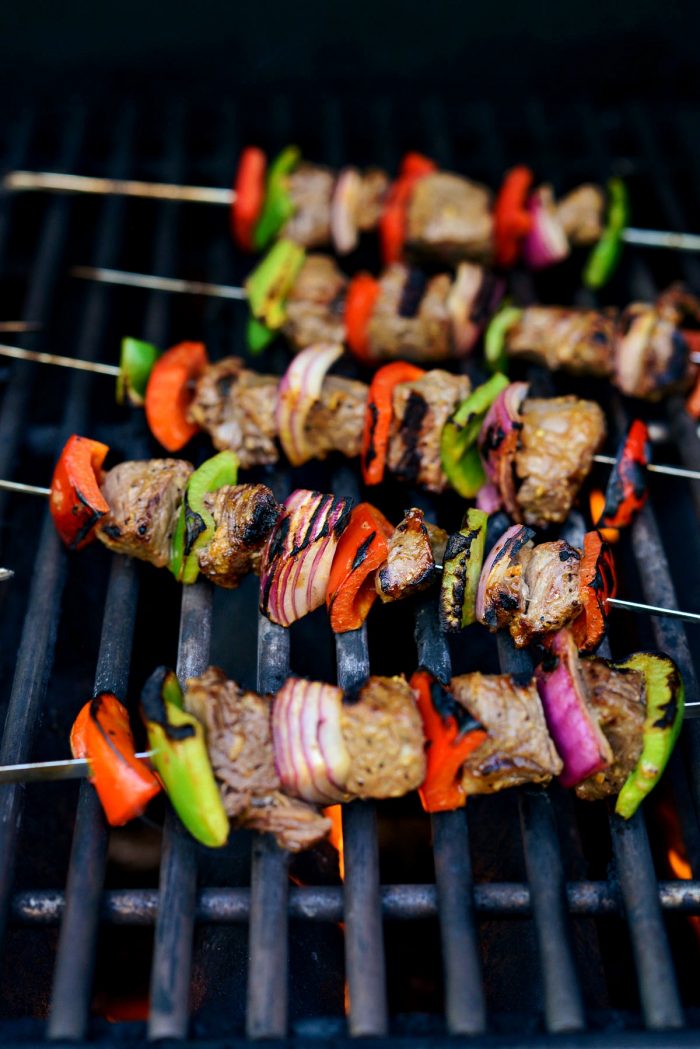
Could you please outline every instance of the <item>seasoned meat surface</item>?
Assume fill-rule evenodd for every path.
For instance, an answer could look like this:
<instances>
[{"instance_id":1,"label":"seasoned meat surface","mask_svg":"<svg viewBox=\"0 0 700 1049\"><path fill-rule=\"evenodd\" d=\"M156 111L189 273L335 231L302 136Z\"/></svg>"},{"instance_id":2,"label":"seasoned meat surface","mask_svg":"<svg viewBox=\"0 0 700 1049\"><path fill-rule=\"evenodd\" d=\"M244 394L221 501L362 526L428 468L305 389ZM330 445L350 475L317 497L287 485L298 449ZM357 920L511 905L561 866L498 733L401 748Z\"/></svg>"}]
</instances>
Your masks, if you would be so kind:
<instances>
[{"instance_id":1,"label":"seasoned meat surface","mask_svg":"<svg viewBox=\"0 0 700 1049\"><path fill-rule=\"evenodd\" d=\"M435 172L416 181L409 203L407 222L407 249L416 256L451 263L468 260L490 263L493 249L493 226L491 194L486 188L463 177L445 172Z\"/></svg>"},{"instance_id":2,"label":"seasoned meat surface","mask_svg":"<svg viewBox=\"0 0 700 1049\"><path fill-rule=\"evenodd\" d=\"M623 312L615 353L615 378L618 388L626 395L654 401L671 393L684 391L692 380L694 370L689 367L689 346L678 326L679 315L676 309L662 300L656 307L641 303L632 304Z\"/></svg>"},{"instance_id":3,"label":"seasoned meat surface","mask_svg":"<svg viewBox=\"0 0 700 1049\"><path fill-rule=\"evenodd\" d=\"M448 536L446 532L425 522L423 511L413 508L408 510L388 541L388 559L377 573L375 583L377 592L381 600L386 603L408 597L427 588L438 578L437 565L434 546L444 554Z\"/></svg>"},{"instance_id":4,"label":"seasoned meat surface","mask_svg":"<svg viewBox=\"0 0 700 1049\"><path fill-rule=\"evenodd\" d=\"M576 794L584 800L595 800L618 793L641 754L643 729L645 717L645 697L643 676L632 669L616 670L608 661L597 658L582 659L580 666L590 705L611 748L613 757L612 763L607 768L576 786Z\"/></svg>"},{"instance_id":5,"label":"seasoned meat surface","mask_svg":"<svg viewBox=\"0 0 700 1049\"><path fill-rule=\"evenodd\" d=\"M531 553L524 569L521 591L525 610L515 615L510 624L510 632L519 647L527 646L533 639L555 631L571 622L582 608L579 585L580 552L563 540L538 544Z\"/></svg>"},{"instance_id":6,"label":"seasoned meat surface","mask_svg":"<svg viewBox=\"0 0 700 1049\"><path fill-rule=\"evenodd\" d=\"M267 376L245 369L241 358L229 357L209 366L197 382L194 397L189 409L189 418L209 434L215 447L220 450L231 449L235 451L243 469L256 465L274 463L279 459L275 438L277 431L275 417L278 377Z\"/></svg>"},{"instance_id":7,"label":"seasoned meat surface","mask_svg":"<svg viewBox=\"0 0 700 1049\"><path fill-rule=\"evenodd\" d=\"M590 470L593 456L602 444L605 434L605 418L599 404L570 396L544 399L527 399L522 406L522 428L515 458L516 477L523 481L516 495L521 517L528 525L543 526L551 522L561 523L566 519L582 482Z\"/></svg>"},{"instance_id":8,"label":"seasoned meat surface","mask_svg":"<svg viewBox=\"0 0 700 1049\"><path fill-rule=\"evenodd\" d=\"M153 459L144 461L127 461L119 464L105 474L101 490L111 510L100 521L96 529L97 537L112 550L149 562L158 567L164 567L170 562L170 543L187 482L193 470L192 465L186 461L171 459Z\"/></svg>"},{"instance_id":9,"label":"seasoned meat surface","mask_svg":"<svg viewBox=\"0 0 700 1049\"><path fill-rule=\"evenodd\" d=\"M351 756L351 771L346 786L348 792L360 797L382 798L397 797L418 788L425 778L425 763L422 724L413 693L405 678L372 676L360 690L355 700L343 704L341 719L343 737Z\"/></svg>"},{"instance_id":10,"label":"seasoned meat surface","mask_svg":"<svg viewBox=\"0 0 700 1049\"><path fill-rule=\"evenodd\" d=\"M496 555L484 584L484 611L479 620L492 631L509 628L515 615L525 610L525 599L523 589L523 575L532 553L534 532L524 528L506 540Z\"/></svg>"},{"instance_id":11,"label":"seasoned meat surface","mask_svg":"<svg viewBox=\"0 0 700 1049\"><path fill-rule=\"evenodd\" d=\"M428 279L421 271L410 268L401 263L393 263L384 270L379 281L379 293L373 309L367 331L369 355L376 360L406 359L420 363L446 359L451 356L452 340L452 323L448 305L453 280L445 273Z\"/></svg>"},{"instance_id":12,"label":"seasoned meat surface","mask_svg":"<svg viewBox=\"0 0 700 1049\"><path fill-rule=\"evenodd\" d=\"M438 493L449 487L441 466L440 441L443 425L461 402L469 395L471 387L468 377L449 373L439 369L433 369L416 381L398 384L393 391L393 418L387 461L389 470L401 480L422 485L429 490Z\"/></svg>"},{"instance_id":13,"label":"seasoned meat surface","mask_svg":"<svg viewBox=\"0 0 700 1049\"><path fill-rule=\"evenodd\" d=\"M198 552L198 560L201 571L220 587L235 588L244 576L250 572L259 573L263 548L282 508L277 502L271 490L262 484L245 484L223 487L205 497L204 503L214 518L216 529L209 543Z\"/></svg>"},{"instance_id":14,"label":"seasoned meat surface","mask_svg":"<svg viewBox=\"0 0 700 1049\"><path fill-rule=\"evenodd\" d=\"M376 227L383 212L386 194L390 184L389 176L381 169L368 169L360 175L362 179L359 203L356 216L357 225L359 230L366 231L372 230Z\"/></svg>"},{"instance_id":15,"label":"seasoned meat surface","mask_svg":"<svg viewBox=\"0 0 700 1049\"><path fill-rule=\"evenodd\" d=\"M582 184L563 197L557 207L557 214L570 243L574 245L589 245L597 242L602 236L605 205L605 196L601 188L593 184Z\"/></svg>"},{"instance_id":16,"label":"seasoned meat surface","mask_svg":"<svg viewBox=\"0 0 700 1049\"><path fill-rule=\"evenodd\" d=\"M343 342L345 338L345 326L344 315L347 280L338 267L336 261L328 255L312 254L307 256L286 302L286 320L282 330L294 348L300 350L319 342Z\"/></svg>"},{"instance_id":17,"label":"seasoned meat surface","mask_svg":"<svg viewBox=\"0 0 700 1049\"><path fill-rule=\"evenodd\" d=\"M287 190L294 206L294 213L283 229L282 236L291 240L307 249L327 245L331 240L330 221L330 210L335 181L335 175L327 168L303 162L287 179Z\"/></svg>"},{"instance_id":18,"label":"seasoned meat surface","mask_svg":"<svg viewBox=\"0 0 700 1049\"><path fill-rule=\"evenodd\" d=\"M485 675L477 672L454 677L451 682L451 691L454 697L488 732L487 739L469 755L463 768L462 786L466 794L490 793L524 783L545 783L562 770L562 763L549 736L541 704L534 681L519 686L510 675Z\"/></svg>"},{"instance_id":19,"label":"seasoned meat surface","mask_svg":"<svg viewBox=\"0 0 700 1049\"><path fill-rule=\"evenodd\" d=\"M201 676L186 681L185 705L204 725L209 753L226 812L240 826L274 834L281 847L294 851L309 847L327 835L331 823L305 802L287 797L280 791L280 782L275 768L270 719L270 699L242 689L235 682L228 680L221 669L210 667Z\"/></svg>"},{"instance_id":20,"label":"seasoned meat surface","mask_svg":"<svg viewBox=\"0 0 700 1049\"><path fill-rule=\"evenodd\" d=\"M328 376L323 383L320 400L310 410L305 428L306 438L314 449L314 458L322 459L335 450L350 458L360 456L368 387L364 383L339 376Z\"/></svg>"},{"instance_id":21,"label":"seasoned meat surface","mask_svg":"<svg viewBox=\"0 0 700 1049\"><path fill-rule=\"evenodd\" d=\"M561 369L574 374L588 374L601 377L612 375L616 332L616 311L581 310L539 306L525 308L518 322L508 329L506 336L506 348L509 356L536 362L553 371Z\"/></svg>"}]
</instances>

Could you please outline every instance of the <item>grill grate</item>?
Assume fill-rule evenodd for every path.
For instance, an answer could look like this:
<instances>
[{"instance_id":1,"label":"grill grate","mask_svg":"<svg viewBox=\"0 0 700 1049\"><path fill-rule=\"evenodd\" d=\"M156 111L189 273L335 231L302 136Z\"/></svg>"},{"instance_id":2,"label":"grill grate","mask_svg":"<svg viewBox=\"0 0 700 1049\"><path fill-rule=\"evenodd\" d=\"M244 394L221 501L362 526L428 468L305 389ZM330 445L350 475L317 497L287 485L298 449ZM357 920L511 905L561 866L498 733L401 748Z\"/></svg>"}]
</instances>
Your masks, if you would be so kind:
<instances>
[{"instance_id":1,"label":"grill grate","mask_svg":"<svg viewBox=\"0 0 700 1049\"><path fill-rule=\"evenodd\" d=\"M572 866L567 836L581 815L561 792L520 791L504 839L522 858L522 877L480 876L480 816L495 799L430 819L435 882L386 883L383 873L383 807L358 802L344 808L345 883L289 885L295 864L267 838L254 839L247 877L249 838L243 835L214 863L166 816L157 884L119 882L94 791L66 788L5 786L0 792L0 947L5 967L1 986L12 988L23 971L22 935L42 937L49 976L36 972L26 1007L0 1004L0 1030L6 1038L109 1039L114 1031L91 1016L94 977L106 931L153 930L149 1023L126 1028L135 1039L210 1037L244 1033L250 1038L376 1036L389 1039L493 1034L504 1044L546 1044L549 1035L569 1031L568 1044L678 1044L698 1038L700 997L684 975L698 955L669 918L700 914L700 880L657 882L653 830L640 815L626 825L590 816L595 834L609 834L609 868ZM213 658L264 692L278 688L290 669L322 677L352 688L373 667L395 673L421 663L445 676L451 664L482 658L459 645L449 650L438 630L434 602L426 599L415 610L416 653L381 633L409 620L378 615L369 632L334 640L318 618L288 632L257 619L257 673L252 652L254 585L230 596L198 584L180 593L172 581L95 549L81 559L65 557L42 507L24 508L0 494L5 562L18 569L18 581L0 599L5 654L0 659L5 715L0 762L28 760L53 747L62 756L72 713L92 687L131 693L157 662L176 661L181 677L197 673ZM367 116L358 101L332 99L296 109L289 98L272 97L247 109L193 111L175 104L165 113L130 106L28 113L2 131L0 164L226 185L240 144L266 129L265 147L278 148L298 130L306 154L338 164L346 156L393 166L403 148L417 148L491 183L508 164L524 157L565 186L580 177L601 177L622 158L631 169L635 199L673 229L699 214L684 169L700 170L692 112L666 120L664 111L524 107L524 119L481 104L379 99ZM219 212L167 204L0 198L0 261L8 278L7 314L43 322L46 330L24 341L89 359L114 360L120 334L130 329L158 344L203 332L215 357L241 349L244 318L235 307L81 286L64 278L69 265L79 262L228 281L240 280L246 265L226 242ZM78 373L63 381L33 365L18 363L7 369L0 418L0 475L44 482L56 450L70 432L82 430L108 440L122 458L155 454L141 419L112 408L103 381ZM649 603L664 604L694 605L695 571L673 548L682 539L688 562L697 561L696 514L700 514L700 491L681 484L645 510L633 528L629 573ZM397 957L389 928L422 929L427 921L440 929L444 1015L431 1018L397 1016L390 976ZM343 921L349 1012L320 1022L315 983L307 1002L291 962L296 935ZM248 927L247 970L234 973L236 992L210 1027L198 1018L205 947L221 928ZM494 992L491 924L523 930L522 965L535 967L526 1018ZM670 774L691 857L700 832L700 722L688 722ZM603 1004L594 997L582 960L580 926L594 927L595 964L604 970L626 955L605 954L623 918L636 971L636 991L616 993L621 979L608 973ZM681 266L689 282L700 285L698 260L647 260L629 253L611 294L620 302L652 292ZM681 664L691 701L699 697L686 628L673 620L655 620L638 630ZM700 467L700 444L679 402L669 403L667 419L680 457L690 467ZM517 287L528 298L570 299L575 288L569 272ZM353 470L318 468L313 483L356 496ZM526 658L501 637L496 655L504 671L524 669ZM278 496L291 489L290 471L278 470L271 479ZM39 885L29 857L48 856L48 874ZM54 807L59 811L46 817L48 846L37 831L36 812ZM627 408L614 402L613 421L623 427ZM438 514L458 515L448 499ZM335 971L322 956L318 972Z\"/></svg>"}]
</instances>

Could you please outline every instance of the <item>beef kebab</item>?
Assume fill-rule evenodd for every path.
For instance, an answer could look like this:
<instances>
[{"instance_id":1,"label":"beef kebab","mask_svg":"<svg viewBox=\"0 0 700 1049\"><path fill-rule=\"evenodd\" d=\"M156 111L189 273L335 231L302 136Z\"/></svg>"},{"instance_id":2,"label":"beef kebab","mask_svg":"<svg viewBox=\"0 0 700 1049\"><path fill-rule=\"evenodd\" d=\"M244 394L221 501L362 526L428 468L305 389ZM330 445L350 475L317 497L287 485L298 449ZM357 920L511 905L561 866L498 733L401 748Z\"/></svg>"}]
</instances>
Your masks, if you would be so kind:
<instances>
[{"instance_id":1,"label":"beef kebab","mask_svg":"<svg viewBox=\"0 0 700 1049\"><path fill-rule=\"evenodd\" d=\"M387 264L408 255L442 263L474 261L508 267L520 261L537 270L566 259L576 246L594 246L583 274L588 287L601 287L616 269L624 242L686 250L700 250L700 237L630 228L627 188L619 178L610 179L605 188L592 184L580 185L557 202L551 186L545 184L533 189L534 174L523 165L508 171L495 198L488 188L459 174L439 170L431 160L415 152L405 155L394 183L381 169L362 170L350 165L339 172L302 160L300 151L292 145L281 152L268 167L264 151L251 146L242 152L233 190L92 178L61 173L14 171L4 177L4 188L16 190L36 189L75 193L107 193L223 204L231 208L231 228L237 244L245 250L263 251L276 237L285 237L308 249L332 244L339 255L353 251L362 233L377 229Z\"/></svg>"}]
</instances>

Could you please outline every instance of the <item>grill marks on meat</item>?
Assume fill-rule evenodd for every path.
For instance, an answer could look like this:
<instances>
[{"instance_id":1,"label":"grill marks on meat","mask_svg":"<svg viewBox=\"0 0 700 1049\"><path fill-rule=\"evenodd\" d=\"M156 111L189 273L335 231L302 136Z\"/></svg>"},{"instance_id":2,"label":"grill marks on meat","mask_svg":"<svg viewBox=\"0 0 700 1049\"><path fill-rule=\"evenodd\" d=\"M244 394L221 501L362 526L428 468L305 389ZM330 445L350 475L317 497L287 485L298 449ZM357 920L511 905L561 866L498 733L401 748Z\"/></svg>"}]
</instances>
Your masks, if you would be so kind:
<instances>
[{"instance_id":1,"label":"grill marks on meat","mask_svg":"<svg viewBox=\"0 0 700 1049\"><path fill-rule=\"evenodd\" d=\"M612 762L607 768L586 780L575 788L577 795L584 800L596 800L618 793L638 760L642 748L645 713L645 694L643 676L632 669L618 670L607 661L599 658L581 659L580 667L590 706L612 751Z\"/></svg>"},{"instance_id":2,"label":"grill marks on meat","mask_svg":"<svg viewBox=\"0 0 700 1049\"><path fill-rule=\"evenodd\" d=\"M451 355L452 341L452 323L448 303L453 280L445 273L426 280L422 274L401 263L393 263L385 269L379 281L379 292L367 330L369 355L377 360L406 359L420 363L443 359ZM415 294L419 278L422 286L419 294Z\"/></svg>"},{"instance_id":3,"label":"grill marks on meat","mask_svg":"<svg viewBox=\"0 0 700 1049\"><path fill-rule=\"evenodd\" d=\"M621 332L617 341L615 357L615 375L617 386L624 394L654 401L670 393L684 391L692 381L694 369L689 368L689 351L688 344L678 326L682 316L667 297L662 296L656 306L639 303L632 304L624 311L621 321Z\"/></svg>"},{"instance_id":4,"label":"grill marks on meat","mask_svg":"<svg viewBox=\"0 0 700 1049\"><path fill-rule=\"evenodd\" d=\"M451 691L454 697L488 732L487 739L466 759L462 775L462 786L466 794L490 793L525 783L547 783L562 770L562 763L549 736L540 700L534 682L518 685L510 675L486 675L476 672L452 678Z\"/></svg>"},{"instance_id":5,"label":"grill marks on meat","mask_svg":"<svg viewBox=\"0 0 700 1049\"><path fill-rule=\"evenodd\" d=\"M605 196L601 188L592 184L582 184L563 197L556 208L557 216L571 245L590 245L598 242L603 231Z\"/></svg>"},{"instance_id":6,"label":"grill marks on meat","mask_svg":"<svg viewBox=\"0 0 700 1049\"><path fill-rule=\"evenodd\" d=\"M355 700L343 704L341 719L343 738L351 756L351 770L345 788L353 795L363 798L383 798L398 797L419 787L425 778L425 764L423 731L413 692L404 677L384 677L372 676L360 690Z\"/></svg>"},{"instance_id":7,"label":"grill marks on meat","mask_svg":"<svg viewBox=\"0 0 700 1049\"><path fill-rule=\"evenodd\" d=\"M314 450L314 458L323 459L330 453L336 451L350 458L358 457L361 451L367 390L366 384L340 376L328 376L323 383L320 399L310 410L305 429L306 439Z\"/></svg>"},{"instance_id":8,"label":"grill marks on meat","mask_svg":"<svg viewBox=\"0 0 700 1049\"><path fill-rule=\"evenodd\" d=\"M460 402L470 394L471 384L466 376L454 375L439 369L434 369L416 381L398 384L393 391L393 419L387 459L389 470L401 480L422 485L430 491L440 493L448 487L448 482L442 470L440 455L440 439L443 426Z\"/></svg>"},{"instance_id":9,"label":"grill marks on meat","mask_svg":"<svg viewBox=\"0 0 700 1049\"><path fill-rule=\"evenodd\" d=\"M488 263L492 260L493 237L492 196L486 188L463 177L445 172L436 172L423 177L416 182L409 203L407 221L407 250L418 257L455 263L466 259Z\"/></svg>"},{"instance_id":10,"label":"grill marks on meat","mask_svg":"<svg viewBox=\"0 0 700 1049\"><path fill-rule=\"evenodd\" d=\"M579 582L580 553L563 540L538 544L532 551L523 551L526 555L520 590L520 603L525 608L510 619L509 630L517 646L525 647L535 638L553 632L570 623L581 609Z\"/></svg>"},{"instance_id":11,"label":"grill marks on meat","mask_svg":"<svg viewBox=\"0 0 700 1049\"><path fill-rule=\"evenodd\" d=\"M518 533L508 538L496 556L485 583L484 604L484 614L481 620L492 632L509 627L515 615L524 611L523 578L524 569L532 555L534 533L530 529L520 529Z\"/></svg>"},{"instance_id":12,"label":"grill marks on meat","mask_svg":"<svg viewBox=\"0 0 700 1049\"><path fill-rule=\"evenodd\" d=\"M554 398L525 400L521 410L522 426L515 462L516 477L522 481L516 497L522 521L533 526L544 526L549 523L561 523L566 519L583 481L590 470L593 458L605 438L605 419L599 404L570 396Z\"/></svg>"},{"instance_id":13,"label":"grill marks on meat","mask_svg":"<svg viewBox=\"0 0 700 1049\"><path fill-rule=\"evenodd\" d=\"M275 413L278 384L278 377L260 375L245 368L241 358L230 357L209 366L197 382L192 403L189 409L189 418L207 432L217 450L232 449L236 451L242 468L277 462L279 456L275 439L277 432Z\"/></svg>"},{"instance_id":14,"label":"grill marks on meat","mask_svg":"<svg viewBox=\"0 0 700 1049\"><path fill-rule=\"evenodd\" d=\"M105 474L101 489L110 509L96 528L97 537L112 550L149 562L158 567L164 567L170 562L170 543L187 482L193 470L191 463L173 459L153 459L144 461L127 461L119 464Z\"/></svg>"},{"instance_id":15,"label":"grill marks on meat","mask_svg":"<svg viewBox=\"0 0 700 1049\"><path fill-rule=\"evenodd\" d=\"M305 248L311 248L327 245L331 238L330 218L332 197L336 179L333 173L325 167L303 162L287 179L287 191L294 207L294 212L282 231L282 236L291 240Z\"/></svg>"},{"instance_id":16,"label":"grill marks on meat","mask_svg":"<svg viewBox=\"0 0 700 1049\"><path fill-rule=\"evenodd\" d=\"M612 375L613 367L617 312L613 310L581 310L552 307L529 307L523 310L521 318L506 333L506 348L509 355L538 363L553 371L562 369L574 374L588 374L601 377Z\"/></svg>"},{"instance_id":17,"label":"grill marks on meat","mask_svg":"<svg viewBox=\"0 0 700 1049\"><path fill-rule=\"evenodd\" d=\"M270 489L261 484L245 484L233 486L225 486L204 498L205 506L213 515L216 527L211 540L198 554L198 561L201 571L217 585L228 588L235 588L249 571L259 574L263 548L282 509Z\"/></svg>"},{"instance_id":18,"label":"grill marks on meat","mask_svg":"<svg viewBox=\"0 0 700 1049\"><path fill-rule=\"evenodd\" d=\"M299 350L319 342L343 343L345 339L345 324L344 315L347 280L331 256L316 254L307 256L286 302L286 320L282 330L293 346Z\"/></svg>"},{"instance_id":19,"label":"grill marks on meat","mask_svg":"<svg viewBox=\"0 0 700 1049\"><path fill-rule=\"evenodd\" d=\"M226 812L239 826L274 834L280 846L291 851L298 851L311 846L325 837L330 829L330 821L319 814L311 805L283 794L275 767L270 720L270 699L242 689L216 668L209 668L204 674L187 682L185 706L201 720L205 728L209 753Z\"/></svg>"},{"instance_id":20,"label":"grill marks on meat","mask_svg":"<svg viewBox=\"0 0 700 1049\"><path fill-rule=\"evenodd\" d=\"M425 521L423 511L414 507L408 510L388 541L388 559L376 574L375 584L378 595L384 603L406 598L427 588L437 579L439 574L436 564L442 564L448 537L447 532Z\"/></svg>"}]
</instances>

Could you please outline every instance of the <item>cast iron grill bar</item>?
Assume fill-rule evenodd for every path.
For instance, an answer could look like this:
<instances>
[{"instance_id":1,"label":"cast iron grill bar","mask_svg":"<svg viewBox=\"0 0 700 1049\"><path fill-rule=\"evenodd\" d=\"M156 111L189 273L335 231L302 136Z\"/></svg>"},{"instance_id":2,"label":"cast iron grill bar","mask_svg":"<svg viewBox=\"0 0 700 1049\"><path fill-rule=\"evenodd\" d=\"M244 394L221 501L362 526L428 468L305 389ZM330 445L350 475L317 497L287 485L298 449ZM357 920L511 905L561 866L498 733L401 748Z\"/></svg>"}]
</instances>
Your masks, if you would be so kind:
<instances>
[{"instance_id":1,"label":"cast iron grill bar","mask_svg":"<svg viewBox=\"0 0 700 1049\"><path fill-rule=\"evenodd\" d=\"M487 1020L478 935L474 910L474 889L469 844L467 807L461 810L431 814L438 914L440 923L445 989L445 1010L448 1031L452 1034L475 1035L485 1032ZM415 636L419 666L425 668L442 683L450 683L451 665L448 647L439 627L437 599L429 598L419 603L415 618Z\"/></svg>"},{"instance_id":2,"label":"cast iron grill bar","mask_svg":"<svg viewBox=\"0 0 700 1049\"><path fill-rule=\"evenodd\" d=\"M0 750L0 763L24 762L29 757L39 711L44 698L53 661L59 606L65 578L65 558L50 517L46 514L40 535ZM56 282L59 265L67 237L70 208L67 201L52 201L43 228L37 263L32 273L24 318L42 318L48 313ZM15 850L25 793L21 785L7 785L0 793L0 947L1 951L14 873ZM25 408L35 367L30 365L23 373L16 367L4 398L0 421L0 475L10 477L26 414L26 409L18 415L14 398ZM76 374L70 381L61 428L62 435L78 429L85 415L85 375ZM69 168L75 163L82 135L82 117L70 121L61 145L60 164Z\"/></svg>"},{"instance_id":3,"label":"cast iron grill bar","mask_svg":"<svg viewBox=\"0 0 700 1049\"><path fill-rule=\"evenodd\" d=\"M100 902L104 879L109 833L95 790L85 781L80 788L66 889L66 909L61 926L53 984L48 1031L49 1038L80 1040L86 1036L98 932ZM110 572L95 682L95 693L109 690L124 699L126 692L138 592L138 575L133 560L115 557ZM96 239L96 257L101 265L110 265L118 255L124 202L114 197L104 205ZM76 353L81 357L91 358L104 328L107 298L95 288L90 291L89 304L97 303L83 328ZM121 174L126 171L131 150L133 117L129 115L116 130L117 147L113 161L114 169Z\"/></svg>"},{"instance_id":4,"label":"cast iron grill bar","mask_svg":"<svg viewBox=\"0 0 700 1049\"><path fill-rule=\"evenodd\" d=\"M282 1038L287 1034L288 978L288 854L279 847L271 834L256 834L252 850L246 1024L246 1036L251 1039ZM287 630L273 623L260 613L258 617L257 666L257 690L262 694L275 693L289 676L289 635Z\"/></svg>"}]
</instances>

